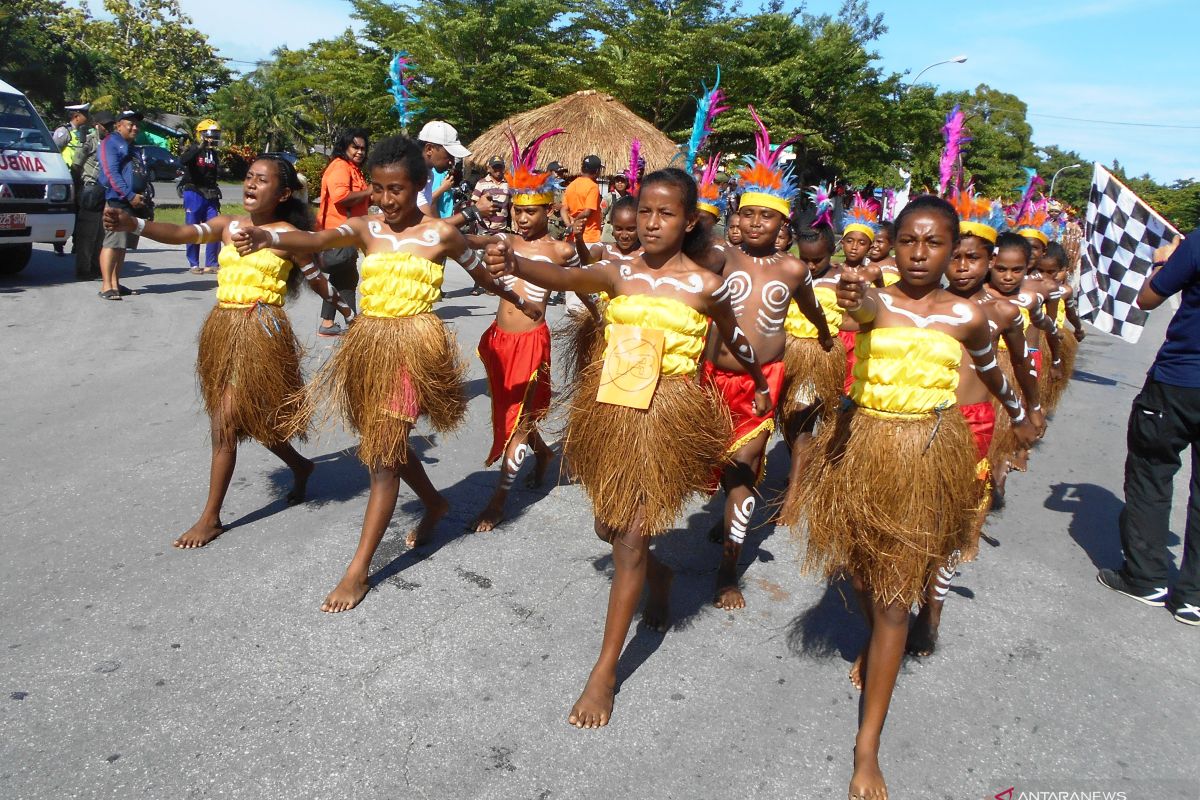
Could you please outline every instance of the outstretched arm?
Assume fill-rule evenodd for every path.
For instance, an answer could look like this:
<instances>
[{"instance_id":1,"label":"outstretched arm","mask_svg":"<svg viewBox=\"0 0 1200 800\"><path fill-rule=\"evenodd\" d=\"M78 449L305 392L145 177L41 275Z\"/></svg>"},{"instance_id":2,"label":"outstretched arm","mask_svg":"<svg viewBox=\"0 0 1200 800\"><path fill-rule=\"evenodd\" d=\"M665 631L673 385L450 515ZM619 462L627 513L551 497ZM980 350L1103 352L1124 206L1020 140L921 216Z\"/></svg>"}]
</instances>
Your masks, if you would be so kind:
<instances>
[{"instance_id":1,"label":"outstretched arm","mask_svg":"<svg viewBox=\"0 0 1200 800\"><path fill-rule=\"evenodd\" d=\"M553 291L573 291L580 294L604 292L615 293L614 282L609 269L566 269L549 262L533 260L515 254L506 241L486 247L484 258L488 270L494 274L512 274L543 288Z\"/></svg>"},{"instance_id":2,"label":"outstretched arm","mask_svg":"<svg viewBox=\"0 0 1200 800\"><path fill-rule=\"evenodd\" d=\"M479 287L511 303L532 319L537 320L542 318L541 312L535 308L527 306L524 298L494 277L487 268L477 252L469 246L468 239L455 228L449 227L445 234L448 235L447 249L449 256L462 266ZM498 242L503 240L497 238L492 240Z\"/></svg>"},{"instance_id":3,"label":"outstretched arm","mask_svg":"<svg viewBox=\"0 0 1200 800\"><path fill-rule=\"evenodd\" d=\"M1032 445L1037 435L1022 401L999 368L995 349L992 344L985 319L981 312L968 326L963 343L976 368L978 376L991 393L999 400L1012 421L1013 431L1020 443L1026 447Z\"/></svg>"},{"instance_id":4,"label":"outstretched arm","mask_svg":"<svg viewBox=\"0 0 1200 800\"><path fill-rule=\"evenodd\" d=\"M803 280L792 296L801 312L815 327L818 332L818 341L824 350L828 351L832 350L834 342L823 311L815 296L811 272L807 267L800 265L803 272Z\"/></svg>"},{"instance_id":5,"label":"outstretched arm","mask_svg":"<svg viewBox=\"0 0 1200 800\"><path fill-rule=\"evenodd\" d=\"M133 232L155 241L167 244L202 244L221 241L224 233L233 218L224 215L215 217L207 222L194 224L176 224L147 221L134 217L122 209L110 207L104 210L104 227L110 231Z\"/></svg>"},{"instance_id":6,"label":"outstretched arm","mask_svg":"<svg viewBox=\"0 0 1200 800\"><path fill-rule=\"evenodd\" d=\"M363 248L364 242L360 232L363 225L362 218L352 218L336 228L317 232L311 232L295 230L283 232L249 225L241 226L233 234L231 240L242 256L267 248L279 249L295 254L310 254L333 248L352 247Z\"/></svg>"}]
</instances>

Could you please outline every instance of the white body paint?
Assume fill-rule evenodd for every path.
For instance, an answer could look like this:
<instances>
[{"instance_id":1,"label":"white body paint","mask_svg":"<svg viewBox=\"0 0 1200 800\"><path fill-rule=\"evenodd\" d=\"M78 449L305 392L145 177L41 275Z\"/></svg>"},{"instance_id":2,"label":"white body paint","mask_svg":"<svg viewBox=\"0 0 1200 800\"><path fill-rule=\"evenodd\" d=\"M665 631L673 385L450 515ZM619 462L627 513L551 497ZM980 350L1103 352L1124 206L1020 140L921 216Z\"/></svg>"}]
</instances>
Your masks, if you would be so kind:
<instances>
[{"instance_id":1,"label":"white body paint","mask_svg":"<svg viewBox=\"0 0 1200 800\"><path fill-rule=\"evenodd\" d=\"M700 294L704 289L703 279L697 274L692 274L688 276L685 282L670 276L658 278L653 278L643 273L635 272L625 263L619 266L619 273L622 278L628 280L640 280L645 282L653 289L657 289L663 286L669 286L691 294Z\"/></svg>"},{"instance_id":2,"label":"white body paint","mask_svg":"<svg viewBox=\"0 0 1200 800\"><path fill-rule=\"evenodd\" d=\"M389 233L384 233L384 225L375 219L368 223L368 230L373 238L390 241L393 252L399 251L402 245L410 244L425 247L436 247L442 243L441 235L435 228L428 228L417 238L399 238Z\"/></svg>"}]
</instances>

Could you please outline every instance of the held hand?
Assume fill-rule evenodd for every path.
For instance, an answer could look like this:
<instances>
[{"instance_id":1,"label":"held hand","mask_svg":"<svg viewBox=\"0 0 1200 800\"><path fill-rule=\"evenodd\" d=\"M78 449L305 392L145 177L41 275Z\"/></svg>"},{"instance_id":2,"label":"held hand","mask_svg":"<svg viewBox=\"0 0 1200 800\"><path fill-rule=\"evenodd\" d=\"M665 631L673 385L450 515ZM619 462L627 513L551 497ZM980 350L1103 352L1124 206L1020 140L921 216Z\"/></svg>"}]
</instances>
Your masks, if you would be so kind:
<instances>
[{"instance_id":1,"label":"held hand","mask_svg":"<svg viewBox=\"0 0 1200 800\"><path fill-rule=\"evenodd\" d=\"M137 227L134 218L126 212L119 208L109 207L104 210L103 217L103 223L106 230L116 232L132 232Z\"/></svg>"},{"instance_id":2,"label":"held hand","mask_svg":"<svg viewBox=\"0 0 1200 800\"><path fill-rule=\"evenodd\" d=\"M834 337L830 334L826 334L818 336L818 342L825 352L829 352L834 348L835 342Z\"/></svg>"},{"instance_id":3,"label":"held hand","mask_svg":"<svg viewBox=\"0 0 1200 800\"><path fill-rule=\"evenodd\" d=\"M475 206L482 216L487 216L492 215L496 208L495 204L488 195L484 194L475 200Z\"/></svg>"},{"instance_id":4,"label":"held hand","mask_svg":"<svg viewBox=\"0 0 1200 800\"><path fill-rule=\"evenodd\" d=\"M1055 381L1060 381L1063 379L1064 371L1063 365L1061 360L1056 361L1052 361L1050 367L1050 378Z\"/></svg>"},{"instance_id":5,"label":"held hand","mask_svg":"<svg viewBox=\"0 0 1200 800\"><path fill-rule=\"evenodd\" d=\"M1074 336L1077 342L1082 342L1086 335L1085 330L1081 326L1074 329Z\"/></svg>"},{"instance_id":6,"label":"held hand","mask_svg":"<svg viewBox=\"0 0 1200 800\"><path fill-rule=\"evenodd\" d=\"M840 307L847 310L855 310L861 305L865 296L867 282L865 278L857 268L844 268L840 273L837 288L837 300Z\"/></svg>"},{"instance_id":7,"label":"held hand","mask_svg":"<svg viewBox=\"0 0 1200 800\"><path fill-rule=\"evenodd\" d=\"M585 211L575 216L572 220L570 231L575 234L579 234L583 232L588 216L588 212Z\"/></svg>"},{"instance_id":8,"label":"held hand","mask_svg":"<svg viewBox=\"0 0 1200 800\"><path fill-rule=\"evenodd\" d=\"M543 311L535 305L527 302L518 307L522 313L534 322L539 322L543 319L544 315Z\"/></svg>"},{"instance_id":9,"label":"held hand","mask_svg":"<svg viewBox=\"0 0 1200 800\"><path fill-rule=\"evenodd\" d=\"M1040 440L1044 436L1047 426L1045 415L1041 410L1031 409L1029 412L1029 418L1035 430L1037 436Z\"/></svg>"},{"instance_id":10,"label":"held hand","mask_svg":"<svg viewBox=\"0 0 1200 800\"><path fill-rule=\"evenodd\" d=\"M243 257L267 247L271 243L270 234L263 229L253 226L241 226L238 231L231 236L231 242Z\"/></svg>"},{"instance_id":11,"label":"held hand","mask_svg":"<svg viewBox=\"0 0 1200 800\"><path fill-rule=\"evenodd\" d=\"M1013 425L1012 429L1015 437L1020 445L1024 448L1032 447L1038 437L1037 432L1028 415L1021 422Z\"/></svg>"},{"instance_id":12,"label":"held hand","mask_svg":"<svg viewBox=\"0 0 1200 800\"><path fill-rule=\"evenodd\" d=\"M771 410L771 400L769 390L763 391L756 389L753 401L756 415L761 416L766 416Z\"/></svg>"},{"instance_id":13,"label":"held hand","mask_svg":"<svg viewBox=\"0 0 1200 800\"><path fill-rule=\"evenodd\" d=\"M513 273L513 264L511 252L506 242L501 241L489 244L484 249L483 261L490 274L494 277Z\"/></svg>"}]
</instances>

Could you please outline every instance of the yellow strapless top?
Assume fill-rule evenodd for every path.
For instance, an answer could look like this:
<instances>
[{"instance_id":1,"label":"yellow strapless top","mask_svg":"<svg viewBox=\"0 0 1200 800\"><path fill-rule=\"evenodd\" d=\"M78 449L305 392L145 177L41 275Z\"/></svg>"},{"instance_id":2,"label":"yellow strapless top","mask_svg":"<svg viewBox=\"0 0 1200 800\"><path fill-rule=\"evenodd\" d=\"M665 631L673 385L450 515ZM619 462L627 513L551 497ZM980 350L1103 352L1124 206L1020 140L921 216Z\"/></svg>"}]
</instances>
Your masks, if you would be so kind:
<instances>
[{"instance_id":1,"label":"yellow strapless top","mask_svg":"<svg viewBox=\"0 0 1200 800\"><path fill-rule=\"evenodd\" d=\"M646 295L618 295L610 300L604 310L606 320L611 323L663 330L665 334L661 376L693 375L697 370L697 362L703 351L709 323L707 316L672 298ZM610 329L605 327L605 339L609 339Z\"/></svg>"},{"instance_id":2,"label":"yellow strapless top","mask_svg":"<svg viewBox=\"0 0 1200 800\"><path fill-rule=\"evenodd\" d=\"M836 333L841 326L844 310L837 304L836 291L829 287L822 285L814 287L814 293L823 313L831 333ZM788 334L797 338L814 339L819 335L817 329L801 312L797 304L794 300L789 303L788 311L785 322L785 329Z\"/></svg>"},{"instance_id":3,"label":"yellow strapless top","mask_svg":"<svg viewBox=\"0 0 1200 800\"><path fill-rule=\"evenodd\" d=\"M1025 332L1028 330L1030 323L1030 315L1028 309L1018 306L1018 310L1022 319L1022 331ZM1007 344L1004 337L1000 337L998 347L999 351L1007 351L1008 349Z\"/></svg>"},{"instance_id":4,"label":"yellow strapless top","mask_svg":"<svg viewBox=\"0 0 1200 800\"><path fill-rule=\"evenodd\" d=\"M885 288L900 282L900 273L887 270L881 268L881 274L883 283Z\"/></svg>"},{"instance_id":5,"label":"yellow strapless top","mask_svg":"<svg viewBox=\"0 0 1200 800\"><path fill-rule=\"evenodd\" d=\"M406 252L371 253L363 259L360 269L359 291L361 312L364 316L390 318L407 317L430 312L434 304L440 297L444 274L443 266L417 255Z\"/></svg>"},{"instance_id":6,"label":"yellow strapless top","mask_svg":"<svg viewBox=\"0 0 1200 800\"><path fill-rule=\"evenodd\" d=\"M885 327L862 332L858 335L855 350L857 361L853 370L854 382L849 395L855 404L866 411L894 415L923 416L940 407L955 406L962 345L950 335L931 329L900 327Z\"/></svg>"},{"instance_id":7,"label":"yellow strapless top","mask_svg":"<svg viewBox=\"0 0 1200 800\"><path fill-rule=\"evenodd\" d=\"M1059 328L1063 328L1066 323L1066 301L1063 299L1059 299L1055 319L1056 324Z\"/></svg>"},{"instance_id":8,"label":"yellow strapless top","mask_svg":"<svg viewBox=\"0 0 1200 800\"><path fill-rule=\"evenodd\" d=\"M224 307L247 307L260 303L276 306L282 306L287 289L286 282L294 263L282 258L269 250L261 250L244 257L240 256L236 248L226 243L221 249L218 256L219 263L217 297L219 304Z\"/></svg>"}]
</instances>

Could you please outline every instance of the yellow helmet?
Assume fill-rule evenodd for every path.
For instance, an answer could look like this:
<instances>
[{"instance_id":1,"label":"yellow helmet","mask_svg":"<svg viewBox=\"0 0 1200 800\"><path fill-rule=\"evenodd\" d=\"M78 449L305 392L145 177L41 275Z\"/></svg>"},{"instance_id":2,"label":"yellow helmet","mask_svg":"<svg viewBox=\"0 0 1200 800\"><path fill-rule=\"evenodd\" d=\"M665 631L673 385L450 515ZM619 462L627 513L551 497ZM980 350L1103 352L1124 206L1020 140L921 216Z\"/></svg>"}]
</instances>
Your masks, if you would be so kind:
<instances>
[{"instance_id":1,"label":"yellow helmet","mask_svg":"<svg viewBox=\"0 0 1200 800\"><path fill-rule=\"evenodd\" d=\"M221 133L221 129L220 125L217 121L210 118L206 118L198 123L196 127L196 135L197 139L203 138L216 139L220 139Z\"/></svg>"}]
</instances>

